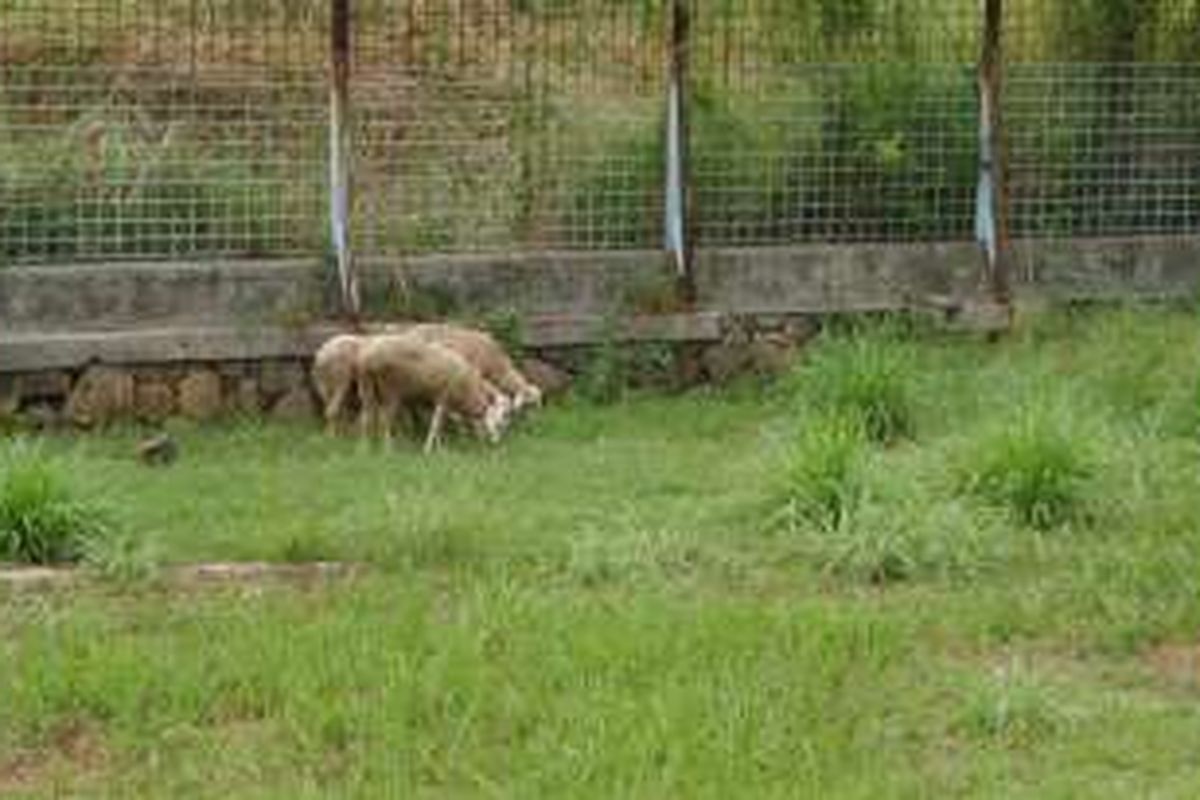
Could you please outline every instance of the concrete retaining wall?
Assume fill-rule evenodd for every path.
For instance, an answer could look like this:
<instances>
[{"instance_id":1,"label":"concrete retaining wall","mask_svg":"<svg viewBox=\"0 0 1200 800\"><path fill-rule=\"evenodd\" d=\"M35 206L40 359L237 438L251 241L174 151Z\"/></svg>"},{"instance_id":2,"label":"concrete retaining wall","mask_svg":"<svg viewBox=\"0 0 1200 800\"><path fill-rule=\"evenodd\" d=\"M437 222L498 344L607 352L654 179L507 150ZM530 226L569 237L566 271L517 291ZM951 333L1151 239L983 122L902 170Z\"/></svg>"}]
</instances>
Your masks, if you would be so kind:
<instances>
[{"instance_id":1,"label":"concrete retaining wall","mask_svg":"<svg viewBox=\"0 0 1200 800\"><path fill-rule=\"evenodd\" d=\"M0 269L0 335L186 328L301 328L329 318L336 302L331 274L314 261L243 261L76 265ZM566 318L669 311L672 279L662 254L655 251L513 254L413 258L402 261L362 260L365 305L381 317L507 309L525 316ZM972 244L778 248L702 251L696 262L700 309L725 313L807 313L918 306L929 296L973 297L979 269L979 255Z\"/></svg>"},{"instance_id":2,"label":"concrete retaining wall","mask_svg":"<svg viewBox=\"0 0 1200 800\"><path fill-rule=\"evenodd\" d=\"M927 310L978 328L1005 322L981 291L980 256L973 243L791 247L703 250L696 254L697 308L679 309L673 290L673 277L659 251L438 256L362 262L365 306L375 319L402 320L426 317L481 318L500 311L521 319L525 343L544 355L609 338L700 345L698 363L707 363L703 347L719 354L733 338L752 343L755 337L798 339L796 321L822 314L896 309ZM331 271L315 260L74 265L0 269L0 413L44 401L61 408L99 365L121 366L132 378L97 378L122 406L125 396L152 400L150 416L189 405L184 396L205 400L192 416L208 416L220 409L302 411L305 363L319 342L341 327L335 320L336 296ZM1059 300L1128 297L1180 297L1200 294L1200 237L1192 238L1021 242L1014 251L1018 294ZM728 353L711 361L754 362Z\"/></svg>"}]
</instances>

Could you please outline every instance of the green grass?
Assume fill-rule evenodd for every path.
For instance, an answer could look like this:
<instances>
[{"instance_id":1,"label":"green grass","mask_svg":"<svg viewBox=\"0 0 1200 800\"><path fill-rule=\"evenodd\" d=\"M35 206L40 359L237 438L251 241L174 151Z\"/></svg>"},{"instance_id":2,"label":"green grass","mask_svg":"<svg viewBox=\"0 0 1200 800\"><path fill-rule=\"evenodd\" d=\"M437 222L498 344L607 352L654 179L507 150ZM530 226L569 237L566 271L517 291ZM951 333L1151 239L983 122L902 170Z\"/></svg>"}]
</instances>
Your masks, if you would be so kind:
<instances>
[{"instance_id":1,"label":"green grass","mask_svg":"<svg viewBox=\"0 0 1200 800\"><path fill-rule=\"evenodd\" d=\"M885 321L831 333L797 371L793 381L802 400L819 412L853 419L871 441L891 444L914 434L916 421L912 398L912 385L916 368L911 350L898 323Z\"/></svg>"},{"instance_id":2,"label":"green grass","mask_svg":"<svg viewBox=\"0 0 1200 800\"><path fill-rule=\"evenodd\" d=\"M411 446L390 455L319 435L314 426L242 425L178 429L182 457L170 469L145 469L132 456L136 430L45 441L44 452L68 460L79 497L102 496L132 540L116 546L116 562L328 558L368 562L366 575L316 584L176 588L151 577L54 592L12 591L0 601L0 795L19 797L817 797L828 798L1197 796L1200 629L1200 440L1185 420L1196 414L1200 321L1194 310L1085 311L1030 321L999 344L890 331L887 345L903 351L907 435L887 443L851 436L853 459L838 460L839 427L804 380L664 397L633 393L608 406L580 401L544 410L497 449L459 441L430 459ZM870 329L818 339L799 371L881 340ZM780 512L790 498L821 497L824 486L854 486L834 518ZM1026 495L1072 509L1049 526L1021 513ZM990 476L1019 493L975 491Z\"/></svg>"},{"instance_id":3,"label":"green grass","mask_svg":"<svg viewBox=\"0 0 1200 800\"><path fill-rule=\"evenodd\" d=\"M6 446L0 465L0 560L42 565L81 560L91 552L99 552L103 547L102 540L112 538L112 531L105 512L93 502L76 496L69 482L71 463L49 457L36 445L19 440Z\"/></svg>"},{"instance_id":4,"label":"green grass","mask_svg":"<svg viewBox=\"0 0 1200 800\"><path fill-rule=\"evenodd\" d=\"M1072 409L1022 408L1012 419L1005 421L993 432L973 443L973 451L967 458L964 480L965 487L998 506L1008 509L1021 524L1045 530L1080 521L1086 517L1085 489L1092 472L1087 451L1091 443L1089 435L1072 430Z\"/></svg>"},{"instance_id":5,"label":"green grass","mask_svg":"<svg viewBox=\"0 0 1200 800\"><path fill-rule=\"evenodd\" d=\"M842 528L857 510L862 494L862 474L866 443L863 424L856 415L840 415L818 416L803 420L784 470L785 484L782 488L786 504L786 514L791 523L806 523L828 532Z\"/></svg>"}]
</instances>

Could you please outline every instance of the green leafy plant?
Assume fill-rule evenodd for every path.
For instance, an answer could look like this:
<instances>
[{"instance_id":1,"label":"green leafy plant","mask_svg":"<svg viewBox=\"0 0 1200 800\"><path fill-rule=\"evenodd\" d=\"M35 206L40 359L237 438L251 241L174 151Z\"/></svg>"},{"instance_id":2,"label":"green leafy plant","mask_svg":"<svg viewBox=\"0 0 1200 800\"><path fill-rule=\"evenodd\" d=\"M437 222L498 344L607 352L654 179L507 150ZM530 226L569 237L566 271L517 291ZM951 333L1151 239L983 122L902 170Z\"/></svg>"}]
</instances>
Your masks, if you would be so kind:
<instances>
[{"instance_id":1,"label":"green leafy plant","mask_svg":"<svg viewBox=\"0 0 1200 800\"><path fill-rule=\"evenodd\" d=\"M1063 414L1047 408L1033 407L1026 410L1014 424L1008 425L985 437L975 450L963 478L967 489L988 501L1008 509L1021 524L1045 531L1079 518L1083 515L1085 486L1093 471L1081 434L1071 429Z\"/></svg>"},{"instance_id":2,"label":"green leafy plant","mask_svg":"<svg viewBox=\"0 0 1200 800\"><path fill-rule=\"evenodd\" d=\"M785 469L785 489L787 517L792 523L806 524L826 531L836 529L843 525L861 500L863 488L862 473L866 452L866 440L860 420L852 415L818 417L806 422L799 432L789 452Z\"/></svg>"},{"instance_id":3,"label":"green leafy plant","mask_svg":"<svg viewBox=\"0 0 1200 800\"><path fill-rule=\"evenodd\" d=\"M855 416L860 420L863 432L872 442L887 443L914 435L915 417L912 395L912 361L908 348L892 328L885 326L845 334L836 333L818 345L797 374L801 400L826 413Z\"/></svg>"},{"instance_id":4,"label":"green leafy plant","mask_svg":"<svg viewBox=\"0 0 1200 800\"><path fill-rule=\"evenodd\" d=\"M47 455L35 446L22 443L11 448L0 467L0 559L32 564L48 564L81 560L101 540L111 536L113 528L108 517L99 507L74 496L66 478L64 466Z\"/></svg>"}]
</instances>

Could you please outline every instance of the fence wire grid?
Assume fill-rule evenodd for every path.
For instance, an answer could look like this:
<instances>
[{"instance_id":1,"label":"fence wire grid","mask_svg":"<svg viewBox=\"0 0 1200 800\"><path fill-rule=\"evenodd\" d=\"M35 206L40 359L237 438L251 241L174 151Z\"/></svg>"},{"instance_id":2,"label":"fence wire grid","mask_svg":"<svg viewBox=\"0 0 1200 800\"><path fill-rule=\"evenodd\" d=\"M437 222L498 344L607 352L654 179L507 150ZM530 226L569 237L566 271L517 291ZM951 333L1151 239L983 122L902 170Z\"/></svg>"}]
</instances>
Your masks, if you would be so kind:
<instances>
[{"instance_id":1,"label":"fence wire grid","mask_svg":"<svg viewBox=\"0 0 1200 800\"><path fill-rule=\"evenodd\" d=\"M313 256L327 252L330 0L0 0L0 263L48 263L132 259ZM671 49L672 0L358 0L352 4L352 246L359 256L400 256L423 253L660 248L663 242L665 105ZM966 240L973 236L979 157L977 69L983 24L979 0L688 0L687 78L690 228L696 247ZM1005 65L1002 106L1013 236L1021 238L1200 234L1200 0L1006 0L1003 29Z\"/></svg>"}]
</instances>

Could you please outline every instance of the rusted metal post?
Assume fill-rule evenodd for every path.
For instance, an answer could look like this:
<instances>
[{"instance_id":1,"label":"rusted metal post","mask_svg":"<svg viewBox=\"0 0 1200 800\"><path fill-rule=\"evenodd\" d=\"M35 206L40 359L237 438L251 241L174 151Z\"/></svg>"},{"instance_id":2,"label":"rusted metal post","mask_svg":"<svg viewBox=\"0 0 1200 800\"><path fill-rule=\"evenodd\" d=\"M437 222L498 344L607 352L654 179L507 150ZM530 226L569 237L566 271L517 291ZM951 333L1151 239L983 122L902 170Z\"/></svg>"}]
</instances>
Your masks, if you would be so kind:
<instances>
[{"instance_id":1,"label":"rusted metal post","mask_svg":"<svg viewBox=\"0 0 1200 800\"><path fill-rule=\"evenodd\" d=\"M981 0L984 25L981 56L978 73L978 86L980 103L979 152L979 178L976 209L976 237L984 253L989 289L995 302L1006 306L1011 304L1011 243L1008 176L1001 105L1003 82L1003 0Z\"/></svg>"},{"instance_id":2,"label":"rusted metal post","mask_svg":"<svg viewBox=\"0 0 1200 800\"><path fill-rule=\"evenodd\" d=\"M690 222L690 183L688 119L690 18L689 0L671 0L666 135L666 169L664 219L665 247L675 271L680 297L687 304L694 303L696 296Z\"/></svg>"},{"instance_id":3,"label":"rusted metal post","mask_svg":"<svg viewBox=\"0 0 1200 800\"><path fill-rule=\"evenodd\" d=\"M331 76L329 149L330 189L330 219L332 244L338 273L342 311L352 324L358 324L361 307L359 285L350 247L350 194L351 172L349 121L350 110L349 91L351 55L350 40L351 0L331 0L331 27L330 68Z\"/></svg>"}]
</instances>

